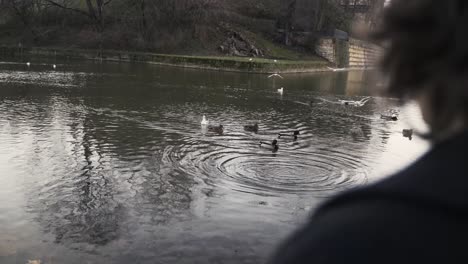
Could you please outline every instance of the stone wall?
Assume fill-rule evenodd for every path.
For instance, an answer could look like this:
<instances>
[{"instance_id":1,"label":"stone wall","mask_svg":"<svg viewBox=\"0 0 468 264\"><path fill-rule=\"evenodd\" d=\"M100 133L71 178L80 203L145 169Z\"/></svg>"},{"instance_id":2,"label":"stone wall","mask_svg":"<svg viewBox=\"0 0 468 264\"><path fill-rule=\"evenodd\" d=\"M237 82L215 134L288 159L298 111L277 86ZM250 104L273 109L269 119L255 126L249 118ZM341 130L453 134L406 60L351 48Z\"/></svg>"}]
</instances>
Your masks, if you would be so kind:
<instances>
[{"instance_id":1,"label":"stone wall","mask_svg":"<svg viewBox=\"0 0 468 264\"><path fill-rule=\"evenodd\" d=\"M315 48L315 52L320 56L332 63L337 67L362 68L370 67L374 66L377 59L382 50L377 46L367 42L354 39L349 39L348 41L331 38L321 38L316 41Z\"/></svg>"},{"instance_id":2,"label":"stone wall","mask_svg":"<svg viewBox=\"0 0 468 264\"><path fill-rule=\"evenodd\" d=\"M319 59L315 60L289 61L291 60L276 60L259 58L239 57L190 56L136 52L105 50L100 51L96 50L68 49L59 49L31 47L20 49L14 46L0 46L0 61L13 59L25 62L30 61L34 64L42 58L55 58L61 60L84 59L100 61L123 62L138 62L169 66L213 70L242 72L261 73L290 73L309 72L326 71L329 65L328 61Z\"/></svg>"},{"instance_id":3,"label":"stone wall","mask_svg":"<svg viewBox=\"0 0 468 264\"><path fill-rule=\"evenodd\" d=\"M336 61L335 46L335 40L332 38L322 38L318 39L315 45L315 50L316 54L335 64L336 64L337 60Z\"/></svg>"},{"instance_id":4,"label":"stone wall","mask_svg":"<svg viewBox=\"0 0 468 264\"><path fill-rule=\"evenodd\" d=\"M374 66L378 58L382 51L383 50L379 47L370 43L354 39L349 39L349 62L348 67L355 68L361 68L370 67Z\"/></svg>"}]
</instances>

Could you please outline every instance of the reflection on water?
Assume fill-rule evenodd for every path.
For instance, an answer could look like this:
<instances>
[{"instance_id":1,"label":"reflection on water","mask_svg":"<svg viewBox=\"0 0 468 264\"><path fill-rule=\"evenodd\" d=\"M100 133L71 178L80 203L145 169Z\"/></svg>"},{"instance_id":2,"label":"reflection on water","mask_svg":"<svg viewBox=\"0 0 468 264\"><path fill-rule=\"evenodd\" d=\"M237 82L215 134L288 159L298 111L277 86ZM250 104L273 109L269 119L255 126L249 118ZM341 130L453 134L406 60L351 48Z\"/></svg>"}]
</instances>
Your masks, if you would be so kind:
<instances>
[{"instance_id":1,"label":"reflection on water","mask_svg":"<svg viewBox=\"0 0 468 264\"><path fill-rule=\"evenodd\" d=\"M280 96L267 76L126 64L60 63L56 71L52 71L48 63L34 63L28 68L25 64L7 63L0 64L0 241L0 260L4 263L26 262L30 259L41 259L46 263L126 263L130 262L153 263L156 258L163 263L221 262L226 263L260 263L281 239L307 217L307 212L324 199L340 191L370 182L397 170L417 157L427 146L422 140L415 138L411 141L401 135L402 128L422 128L420 115L414 105L402 107L397 100L373 97L363 107L343 106L338 100L359 100L371 94L373 87L369 73L363 72L292 75L276 80L274 85L284 87L284 94ZM281 131L296 130L301 132L297 140L286 137L279 139L279 152L258 147L260 141L272 141ZM224 125L224 134L206 133L200 127L201 116L205 114L213 125ZM391 122L380 119L380 113L390 109L400 109L400 121ZM259 134L244 131L244 125L259 122Z\"/></svg>"}]
</instances>

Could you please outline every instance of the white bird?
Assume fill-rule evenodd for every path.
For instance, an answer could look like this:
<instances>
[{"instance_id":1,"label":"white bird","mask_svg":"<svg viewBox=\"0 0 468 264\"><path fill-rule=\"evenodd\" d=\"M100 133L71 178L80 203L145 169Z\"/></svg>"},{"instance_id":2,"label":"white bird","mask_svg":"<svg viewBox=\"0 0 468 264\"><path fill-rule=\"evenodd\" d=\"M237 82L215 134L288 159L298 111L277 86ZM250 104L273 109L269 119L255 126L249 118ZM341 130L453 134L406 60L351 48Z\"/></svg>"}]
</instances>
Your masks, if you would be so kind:
<instances>
[{"instance_id":1,"label":"white bird","mask_svg":"<svg viewBox=\"0 0 468 264\"><path fill-rule=\"evenodd\" d=\"M56 65L54 63L53 65L53 69L56 69Z\"/></svg>"},{"instance_id":2,"label":"white bird","mask_svg":"<svg viewBox=\"0 0 468 264\"><path fill-rule=\"evenodd\" d=\"M28 62L25 64L29 67L30 66L30 62Z\"/></svg>"},{"instance_id":3,"label":"white bird","mask_svg":"<svg viewBox=\"0 0 468 264\"><path fill-rule=\"evenodd\" d=\"M280 79L285 79L279 74L276 73L269 75L268 78L277 77L282 78Z\"/></svg>"},{"instance_id":4,"label":"white bird","mask_svg":"<svg viewBox=\"0 0 468 264\"><path fill-rule=\"evenodd\" d=\"M274 62L276 63L277 61L275 58Z\"/></svg>"},{"instance_id":5,"label":"white bird","mask_svg":"<svg viewBox=\"0 0 468 264\"><path fill-rule=\"evenodd\" d=\"M249 57L249 61L252 61L254 59L250 58Z\"/></svg>"},{"instance_id":6,"label":"white bird","mask_svg":"<svg viewBox=\"0 0 468 264\"><path fill-rule=\"evenodd\" d=\"M334 72L340 71L344 71L347 69L345 68L335 68L327 67L328 69Z\"/></svg>"},{"instance_id":7,"label":"white bird","mask_svg":"<svg viewBox=\"0 0 468 264\"><path fill-rule=\"evenodd\" d=\"M277 92L282 95L284 91L284 88L282 87L279 89L277 89Z\"/></svg>"},{"instance_id":8,"label":"white bird","mask_svg":"<svg viewBox=\"0 0 468 264\"><path fill-rule=\"evenodd\" d=\"M370 97L366 97L358 101L341 100L339 100L340 103L344 105L351 105L357 107L361 107L365 105L370 99Z\"/></svg>"},{"instance_id":9,"label":"white bird","mask_svg":"<svg viewBox=\"0 0 468 264\"><path fill-rule=\"evenodd\" d=\"M205 126L209 124L209 122L206 118L204 114L201 122L202 127L203 126Z\"/></svg>"}]
</instances>

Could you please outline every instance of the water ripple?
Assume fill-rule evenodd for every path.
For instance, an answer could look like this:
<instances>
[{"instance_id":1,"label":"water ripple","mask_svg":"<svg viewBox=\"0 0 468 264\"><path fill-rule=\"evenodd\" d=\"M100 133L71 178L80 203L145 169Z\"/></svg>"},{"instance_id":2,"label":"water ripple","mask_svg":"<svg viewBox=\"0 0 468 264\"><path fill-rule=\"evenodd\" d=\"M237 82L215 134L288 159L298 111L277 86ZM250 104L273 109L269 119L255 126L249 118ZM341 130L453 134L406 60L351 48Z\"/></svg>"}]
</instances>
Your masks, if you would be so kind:
<instances>
[{"instance_id":1,"label":"water ripple","mask_svg":"<svg viewBox=\"0 0 468 264\"><path fill-rule=\"evenodd\" d=\"M322 150L310 151L299 151L295 149L282 149L276 154L258 147L253 143L242 143L240 147L197 143L193 141L181 146L170 146L165 149L163 162L168 163L186 173L197 177L207 185L230 189L235 191L260 194L264 195L277 196L285 193L290 194L308 194L316 196L322 196L327 195L334 191L348 188L367 181L367 174L364 164L360 161L359 157L355 157L338 152Z\"/></svg>"}]
</instances>

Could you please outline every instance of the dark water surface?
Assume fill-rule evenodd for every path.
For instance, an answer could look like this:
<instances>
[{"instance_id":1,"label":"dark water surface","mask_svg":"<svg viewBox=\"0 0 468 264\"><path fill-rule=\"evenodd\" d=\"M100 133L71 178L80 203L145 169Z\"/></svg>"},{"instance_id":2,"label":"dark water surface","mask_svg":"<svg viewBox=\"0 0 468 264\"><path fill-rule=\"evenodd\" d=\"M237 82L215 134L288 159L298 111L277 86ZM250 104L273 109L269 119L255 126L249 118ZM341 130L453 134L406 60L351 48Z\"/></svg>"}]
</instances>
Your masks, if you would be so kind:
<instances>
[{"instance_id":1,"label":"dark water surface","mask_svg":"<svg viewBox=\"0 0 468 264\"><path fill-rule=\"evenodd\" d=\"M33 61L30 68L23 63L0 63L0 263L23 263L35 259L47 263L261 263L287 234L304 221L311 210L326 198L338 192L379 179L409 163L426 150L427 144L416 137L411 141L401 135L402 128L421 127L420 113L414 105L401 106L397 100L374 97L363 107L344 106L338 103L339 99L358 100L371 94L375 88L366 72L352 72L287 75L274 81L263 75L192 70L140 64L98 64L90 62L63 62L53 72L51 64ZM273 140L283 130L299 130L301 134L297 141L287 138L279 139L280 149L275 153L259 147L259 140ZM224 135L203 131L199 123L205 114L212 124L224 124ZM400 121L391 122L380 119L380 113L391 109L398 110ZM259 122L259 134L245 132L242 126ZM284 86L284 95L280 96L275 90Z\"/></svg>"}]
</instances>

